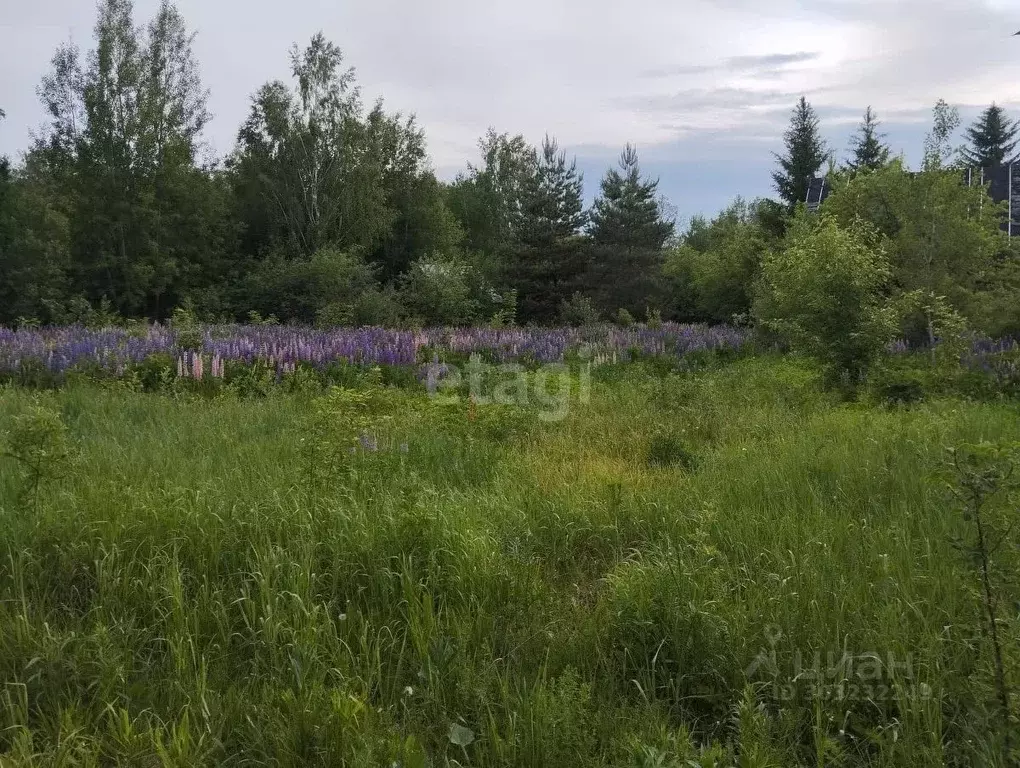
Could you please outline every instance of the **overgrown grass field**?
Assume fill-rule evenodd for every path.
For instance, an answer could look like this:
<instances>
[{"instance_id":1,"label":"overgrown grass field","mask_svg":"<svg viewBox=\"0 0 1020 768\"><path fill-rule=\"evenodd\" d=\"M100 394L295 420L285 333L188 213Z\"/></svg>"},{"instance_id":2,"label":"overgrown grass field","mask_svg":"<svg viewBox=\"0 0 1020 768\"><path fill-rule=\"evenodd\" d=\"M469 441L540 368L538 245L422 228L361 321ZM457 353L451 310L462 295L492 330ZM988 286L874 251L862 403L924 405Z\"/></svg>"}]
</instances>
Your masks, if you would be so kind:
<instances>
[{"instance_id":1,"label":"overgrown grass field","mask_svg":"<svg viewBox=\"0 0 1020 768\"><path fill-rule=\"evenodd\" d=\"M496 411L370 386L346 400L279 390L257 399L140 393L116 385L74 384L55 392L0 389L0 432L14 430L26 412L57 414L69 448L32 476L16 458L0 459L0 766L256 766L893 766L1002 764L992 652L984 631L979 575L968 553L974 530L954 496L946 448L968 443L1020 441L1017 404L941 400L899 409L841 402L823 391L815 368L794 358L760 356L685 374L642 363L603 369L564 421L544 422L526 409ZM1017 548L1006 543L994 553L1007 677L1017 681ZM339 423L378 427L379 439L350 446L330 431Z\"/></svg>"}]
</instances>

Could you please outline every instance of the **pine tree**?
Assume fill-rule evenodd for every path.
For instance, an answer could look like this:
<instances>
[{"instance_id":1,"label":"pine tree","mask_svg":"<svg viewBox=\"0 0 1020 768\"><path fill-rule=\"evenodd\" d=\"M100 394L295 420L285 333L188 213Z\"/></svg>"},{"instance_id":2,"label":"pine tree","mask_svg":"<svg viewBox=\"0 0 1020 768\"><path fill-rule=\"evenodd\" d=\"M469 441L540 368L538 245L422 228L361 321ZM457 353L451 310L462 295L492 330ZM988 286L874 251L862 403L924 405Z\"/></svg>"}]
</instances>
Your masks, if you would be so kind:
<instances>
[{"instance_id":1,"label":"pine tree","mask_svg":"<svg viewBox=\"0 0 1020 768\"><path fill-rule=\"evenodd\" d=\"M827 149L819 131L819 120L813 108L802 95L793 112L789 129L784 133L785 155L775 155L781 169L773 174L774 184L782 199L791 207L806 200L811 181L828 157Z\"/></svg>"},{"instance_id":2,"label":"pine tree","mask_svg":"<svg viewBox=\"0 0 1020 768\"><path fill-rule=\"evenodd\" d=\"M595 202L590 214L591 224L590 234L596 245L633 247L654 250L661 249L674 232L674 224L662 218L657 196L658 180L646 181L641 179L637 151L629 144L620 158L620 171L610 168L601 183L601 195Z\"/></svg>"},{"instance_id":3,"label":"pine tree","mask_svg":"<svg viewBox=\"0 0 1020 768\"><path fill-rule=\"evenodd\" d=\"M868 106L863 120L851 141L851 147L852 156L846 163L846 169L853 173L877 170L885 166L889 162L890 151L889 147L881 141L885 135L878 133L879 124L871 107Z\"/></svg>"},{"instance_id":4,"label":"pine tree","mask_svg":"<svg viewBox=\"0 0 1020 768\"><path fill-rule=\"evenodd\" d=\"M643 315L648 308L658 308L662 283L663 248L674 234L675 224L664 217L657 195L658 180L642 180L636 150L629 144L621 157L620 170L610 169L602 180L601 193L590 213L591 226L589 230L594 247L587 281L589 290L596 298L605 314L613 314L624 308L634 316Z\"/></svg>"},{"instance_id":5,"label":"pine tree","mask_svg":"<svg viewBox=\"0 0 1020 768\"><path fill-rule=\"evenodd\" d=\"M523 186L516 230L517 244L509 258L507 274L508 282L518 293L518 310L520 318L527 321L548 322L553 320L562 302L571 296L578 288L578 279L584 267L584 249L579 234L587 219L583 204L583 176L577 171L576 160L568 164L565 153L560 150L556 141L546 136L533 173Z\"/></svg>"},{"instance_id":6,"label":"pine tree","mask_svg":"<svg viewBox=\"0 0 1020 768\"><path fill-rule=\"evenodd\" d=\"M556 141L546 136L535 170L523 192L517 235L521 242L530 245L543 245L558 239L574 236L582 229L587 219L583 206L583 177L577 170L576 159L568 166L565 152L561 152Z\"/></svg>"},{"instance_id":7,"label":"pine tree","mask_svg":"<svg viewBox=\"0 0 1020 768\"><path fill-rule=\"evenodd\" d=\"M1009 120L1004 110L993 103L981 115L967 131L967 136L970 141L970 147L965 148L960 152L967 165L979 168L989 168L1004 164L1014 159L1014 152L1018 143L1017 137L1020 127L1016 122Z\"/></svg>"}]
</instances>

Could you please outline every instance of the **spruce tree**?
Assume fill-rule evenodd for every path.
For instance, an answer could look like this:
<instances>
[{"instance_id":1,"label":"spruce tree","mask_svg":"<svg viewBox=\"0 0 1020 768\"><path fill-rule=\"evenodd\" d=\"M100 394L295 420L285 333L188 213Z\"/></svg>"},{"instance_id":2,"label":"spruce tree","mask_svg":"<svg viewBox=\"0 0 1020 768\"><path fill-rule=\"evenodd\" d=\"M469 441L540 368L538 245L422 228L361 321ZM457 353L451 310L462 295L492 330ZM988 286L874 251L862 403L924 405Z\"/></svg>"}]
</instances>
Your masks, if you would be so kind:
<instances>
[{"instance_id":1,"label":"spruce tree","mask_svg":"<svg viewBox=\"0 0 1020 768\"><path fill-rule=\"evenodd\" d=\"M1014 159L1014 152L1018 144L1017 137L1020 127L1016 122L1009 120L1004 110L992 103L966 132L971 145L964 148L961 152L963 158L968 165L979 168L989 168L1004 164Z\"/></svg>"},{"instance_id":2,"label":"spruce tree","mask_svg":"<svg viewBox=\"0 0 1020 768\"><path fill-rule=\"evenodd\" d=\"M813 108L802 96L794 110L789 129L784 133L785 155L775 155L781 169L773 173L774 184L781 197L791 208L806 199L810 183L829 156L819 130L819 120Z\"/></svg>"},{"instance_id":3,"label":"spruce tree","mask_svg":"<svg viewBox=\"0 0 1020 768\"><path fill-rule=\"evenodd\" d=\"M889 162L890 148L882 142L885 134L878 133L879 124L871 107L868 105L864 118L857 131L851 140L851 147L852 156L846 163L846 169L853 173L877 170L885 166Z\"/></svg>"}]
</instances>

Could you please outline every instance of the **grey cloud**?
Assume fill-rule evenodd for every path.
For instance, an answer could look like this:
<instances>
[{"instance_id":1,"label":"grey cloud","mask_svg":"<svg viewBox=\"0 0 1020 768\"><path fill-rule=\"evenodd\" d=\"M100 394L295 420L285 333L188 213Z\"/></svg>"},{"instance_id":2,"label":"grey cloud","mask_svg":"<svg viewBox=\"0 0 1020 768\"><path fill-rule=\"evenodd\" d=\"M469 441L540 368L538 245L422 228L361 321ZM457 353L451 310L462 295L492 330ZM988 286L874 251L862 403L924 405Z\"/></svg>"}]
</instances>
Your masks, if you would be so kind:
<instances>
[{"instance_id":1,"label":"grey cloud","mask_svg":"<svg viewBox=\"0 0 1020 768\"><path fill-rule=\"evenodd\" d=\"M688 203L715 207L721 196L767 194L771 161L795 101L803 92L816 107L831 145L841 148L869 103L876 109L895 151L913 152L927 128L932 105L939 96L962 106L965 124L978 107L996 100L1018 117L1020 40L1013 38L1019 13L1007 0L689 0L633 0L625 5L611 0L434 0L419 4L398 0L290 0L285 9L270 0L175 0L197 34L196 49L215 116L206 136L219 153L229 152L252 93L263 81L287 76L287 49L321 29L344 49L369 102L382 95L389 110L418 113L437 168L447 178L477 157L476 140L490 125L540 141L546 129L596 169L613 164L626 140L637 143L646 171L663 175L663 189L684 209ZM71 35L84 48L89 48L95 5L81 0L38 0L29 4L0 0L12 6L0 26L0 105L9 115L0 125L0 153L15 155L28 145L28 132L46 119L34 94L55 47ZM159 0L135 0L139 21L151 16ZM725 161L729 169L726 182L716 182L711 167Z\"/></svg>"},{"instance_id":2,"label":"grey cloud","mask_svg":"<svg viewBox=\"0 0 1020 768\"><path fill-rule=\"evenodd\" d=\"M719 73L763 75L775 75L788 65L809 62L820 58L820 52L811 52L803 51L794 53L780 53L761 55L732 56L713 64L687 65L649 70L641 74L644 77L652 79L680 76Z\"/></svg>"},{"instance_id":3,"label":"grey cloud","mask_svg":"<svg viewBox=\"0 0 1020 768\"><path fill-rule=\"evenodd\" d=\"M624 101L634 109L645 112L679 112L684 113L714 109L725 110L742 110L759 107L777 107L785 105L791 108L802 92L770 90L764 91L735 87L721 87L719 88L700 88L684 89L669 95L640 98L629 98Z\"/></svg>"}]
</instances>

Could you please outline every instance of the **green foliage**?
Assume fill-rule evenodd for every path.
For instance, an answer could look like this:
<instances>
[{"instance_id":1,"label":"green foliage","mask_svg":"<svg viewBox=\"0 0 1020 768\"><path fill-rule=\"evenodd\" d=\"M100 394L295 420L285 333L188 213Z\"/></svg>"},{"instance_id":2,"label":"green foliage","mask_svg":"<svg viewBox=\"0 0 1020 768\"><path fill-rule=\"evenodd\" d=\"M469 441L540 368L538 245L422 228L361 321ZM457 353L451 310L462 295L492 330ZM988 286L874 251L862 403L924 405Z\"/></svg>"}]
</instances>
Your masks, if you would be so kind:
<instances>
[{"instance_id":1,"label":"green foliage","mask_svg":"<svg viewBox=\"0 0 1020 768\"><path fill-rule=\"evenodd\" d=\"M38 509L40 486L47 481L60 478L66 471L69 463L69 446L67 430L59 412L42 404L35 403L13 418L10 430L6 433L0 457L15 461L21 476L22 485L19 493L22 503Z\"/></svg>"},{"instance_id":2,"label":"green foliage","mask_svg":"<svg viewBox=\"0 0 1020 768\"><path fill-rule=\"evenodd\" d=\"M833 380L856 385L893 336L893 325L883 303L882 293L890 277L888 262L874 230L859 219L844 230L831 215L818 220L802 215L793 225L784 249L766 255L755 303L755 316L768 328L782 335L796 348L814 356L823 362Z\"/></svg>"},{"instance_id":3,"label":"green foliage","mask_svg":"<svg viewBox=\"0 0 1020 768\"><path fill-rule=\"evenodd\" d=\"M176 334L176 344L179 349L198 352L204 348L204 334L196 316L193 311L185 307L179 307L174 310L172 318L172 326Z\"/></svg>"},{"instance_id":4,"label":"green foliage","mask_svg":"<svg viewBox=\"0 0 1020 768\"><path fill-rule=\"evenodd\" d=\"M541 246L576 236L584 227L588 218L583 208L583 176L577 169L575 160L568 166L565 152L560 151L557 141L546 135L542 145L542 151L537 155L535 173L526 181L522 194L522 200L517 231L517 240L526 245Z\"/></svg>"},{"instance_id":5,"label":"green foliage","mask_svg":"<svg viewBox=\"0 0 1020 768\"><path fill-rule=\"evenodd\" d=\"M366 289L352 300L330 302L316 311L315 325L322 328L345 326L363 327L368 326L396 327L400 324L404 311L399 294L393 287L389 286L379 289L373 286Z\"/></svg>"},{"instance_id":6,"label":"green foliage","mask_svg":"<svg viewBox=\"0 0 1020 768\"><path fill-rule=\"evenodd\" d=\"M26 166L16 173L12 173L5 158L0 158L0 323L10 324L19 317L38 317L54 322L60 322L48 310L63 303L68 287L68 277L70 234L68 218L55 202L53 184L36 158L30 156Z\"/></svg>"},{"instance_id":7,"label":"green foliage","mask_svg":"<svg viewBox=\"0 0 1020 768\"><path fill-rule=\"evenodd\" d=\"M934 390L932 378L929 372L908 361L898 364L888 361L870 374L868 383L874 400L885 405L910 405L923 402Z\"/></svg>"},{"instance_id":8,"label":"green foliage","mask_svg":"<svg viewBox=\"0 0 1020 768\"><path fill-rule=\"evenodd\" d=\"M622 308L616 313L614 320L617 325L624 328L628 328L634 326L636 322L633 316L626 309Z\"/></svg>"},{"instance_id":9,"label":"green foliage","mask_svg":"<svg viewBox=\"0 0 1020 768\"><path fill-rule=\"evenodd\" d=\"M759 201L752 203L738 200L709 223L700 217L693 218L679 246L669 253L662 269L669 286L670 313L677 319L692 322L731 323L735 317L747 315L751 310L753 285L758 276L763 255L768 249L778 247L779 242L762 224L763 202Z\"/></svg>"},{"instance_id":10,"label":"green foliage","mask_svg":"<svg viewBox=\"0 0 1020 768\"><path fill-rule=\"evenodd\" d=\"M564 325L575 327L583 327L597 324L601 318L600 313L592 300L588 297L579 292L575 292L570 298L561 304L559 318Z\"/></svg>"},{"instance_id":11,"label":"green foliage","mask_svg":"<svg viewBox=\"0 0 1020 768\"><path fill-rule=\"evenodd\" d=\"M591 210L589 233L593 244L584 280L585 288L601 311L607 314L624 307L633 315L641 314L649 304L658 306L662 298L661 272L663 247L673 236L676 224L665 215L657 197L658 181L642 178L636 150L628 144L619 161L620 169L609 169L601 182L601 191Z\"/></svg>"},{"instance_id":12,"label":"green foliage","mask_svg":"<svg viewBox=\"0 0 1020 768\"><path fill-rule=\"evenodd\" d=\"M884 135L878 132L879 124L872 109L869 105L857 132L851 139L851 157L847 161L844 168L851 173L864 173L881 169L889 163L890 149L888 145L882 142Z\"/></svg>"},{"instance_id":13,"label":"green foliage","mask_svg":"<svg viewBox=\"0 0 1020 768\"><path fill-rule=\"evenodd\" d=\"M247 314L247 320L249 324L257 326L275 326L279 325L279 321L274 314L264 318L260 313L254 310L250 310Z\"/></svg>"},{"instance_id":14,"label":"green foliage","mask_svg":"<svg viewBox=\"0 0 1020 768\"><path fill-rule=\"evenodd\" d=\"M1001 242L1003 246L976 283L972 300L968 302L967 315L973 327L992 338L1020 338L1020 242L1015 237Z\"/></svg>"},{"instance_id":15,"label":"green foliage","mask_svg":"<svg viewBox=\"0 0 1020 768\"><path fill-rule=\"evenodd\" d=\"M206 98L192 53L192 37L172 2L162 2L151 22L144 28L136 26L128 0L103 0L95 29L96 47L83 69L78 49L70 43L57 51L51 72L43 81L39 94L52 119L48 133L32 151L33 159L53 182L50 205L69 217L72 295L82 294L91 304L106 296L119 314L163 318L194 277L209 265L224 242L222 199L211 175L196 167L199 137L207 121Z\"/></svg>"},{"instance_id":16,"label":"green foliage","mask_svg":"<svg viewBox=\"0 0 1020 768\"><path fill-rule=\"evenodd\" d=\"M601 182L601 194L596 200L590 214L592 239L597 246L625 249L656 250L661 249L673 234L674 224L663 217L657 198L658 181L642 179L636 149L628 144L619 161L620 170L609 169Z\"/></svg>"},{"instance_id":17,"label":"green foliage","mask_svg":"<svg viewBox=\"0 0 1020 768\"><path fill-rule=\"evenodd\" d=\"M353 70L346 68L342 51L319 32L303 50L295 46L291 52L291 73L296 87L290 88L280 81L265 84L253 98L250 113L239 134L239 145L234 161L239 196L249 202L242 219L251 220L250 233L258 233L262 242L248 245L255 253L276 246L293 259L308 259L324 249L339 251L371 248L380 243L395 218L395 211L386 202L382 165L388 158L378 157L377 132L395 128L381 113L365 118Z\"/></svg>"},{"instance_id":18,"label":"green foliage","mask_svg":"<svg viewBox=\"0 0 1020 768\"><path fill-rule=\"evenodd\" d=\"M45 398L45 409L61 413L77 458L35 497L38 514L23 514L17 461L0 461L0 628L0 751L12 764L170 763L203 766L243 763L290 765L664 766L817 765L820 753L844 766L986 765L1002 754L995 665L973 558L974 525L951 513L952 501L935 489L945 472L943 445L1020 441L1014 405L934 397L909 409L847 407L819 387L819 371L802 359L765 355L689 374L639 364L594 382L590 401L551 428L534 429L534 415L469 403L385 388L385 372L348 372L343 394L315 398L315 388L283 383L266 399L169 397L79 382ZM991 555L1004 667L1013 685L1018 631L1007 607L1016 603L1017 551L1011 538ZM698 459L696 473L647 465L655 436L672 436ZM845 654L883 660L878 681L829 680L826 669ZM335 473L317 463L318 488L308 494L308 443L320 409L325 417L322 457L338 452ZM0 433L37 403L16 387L0 397ZM1012 498L1005 493L983 508L984 520L1005 522ZM351 436L368 425L378 433L374 451ZM968 558L956 557L955 538L965 541Z\"/></svg>"},{"instance_id":19,"label":"green foliage","mask_svg":"<svg viewBox=\"0 0 1020 768\"><path fill-rule=\"evenodd\" d=\"M686 444L682 437L667 433L658 433L653 436L648 449L648 464L655 467L680 467L686 470L694 470L697 466L697 457Z\"/></svg>"},{"instance_id":20,"label":"green foliage","mask_svg":"<svg viewBox=\"0 0 1020 768\"><path fill-rule=\"evenodd\" d=\"M60 325L78 325L96 329L122 325L125 319L116 312L109 300L104 297L95 305L91 304L84 296L74 296L65 302L47 301L43 302L46 314L53 324Z\"/></svg>"},{"instance_id":21,"label":"green foliage","mask_svg":"<svg viewBox=\"0 0 1020 768\"><path fill-rule=\"evenodd\" d=\"M521 135L510 136L491 129L478 143L483 158L480 166L469 165L467 174L461 174L448 190L447 205L456 217L465 234L465 244L470 251L487 254L499 260L518 239L521 222L520 216L525 195L534 188L538 166L537 152Z\"/></svg>"},{"instance_id":22,"label":"green foliage","mask_svg":"<svg viewBox=\"0 0 1020 768\"><path fill-rule=\"evenodd\" d=\"M372 267L365 263L358 253L348 253L326 247L307 259L267 258L249 277L242 288L239 302L262 315L275 315L287 321L310 325L319 320L326 324L339 320L339 324L355 324L359 319L359 308L381 304L377 296L379 290Z\"/></svg>"},{"instance_id":23,"label":"green foliage","mask_svg":"<svg viewBox=\"0 0 1020 768\"><path fill-rule=\"evenodd\" d=\"M992 103L966 132L971 147L965 147L961 153L964 163L976 168L989 168L1002 165L1013 160L1015 150L1018 144L1017 137L1020 127L1015 121L1011 121L1002 108Z\"/></svg>"},{"instance_id":24,"label":"green foliage","mask_svg":"<svg viewBox=\"0 0 1020 768\"><path fill-rule=\"evenodd\" d=\"M464 231L448 204L446 189L436 178L431 169L424 133L413 118L402 120L385 116L378 108L368 116L373 135L371 139L378 148L376 161L383 166L381 182L388 207L394 212L392 223L368 259L379 266L379 278L387 283L397 281L416 259L424 254L453 252L463 245Z\"/></svg>"},{"instance_id":25,"label":"green foliage","mask_svg":"<svg viewBox=\"0 0 1020 768\"><path fill-rule=\"evenodd\" d=\"M264 362L259 361L250 366L243 366L236 370L228 372L228 381L227 390L232 393L240 400L257 399L267 398L274 391L276 382L276 371Z\"/></svg>"},{"instance_id":26,"label":"green foliage","mask_svg":"<svg viewBox=\"0 0 1020 768\"><path fill-rule=\"evenodd\" d=\"M945 100L939 99L933 110L933 126L931 131L927 134L924 145L924 158L922 167L924 171L937 171L951 169L955 164L955 160L960 153L960 149L951 145L953 135L960 125L960 117L958 109L949 105Z\"/></svg>"},{"instance_id":27,"label":"green foliage","mask_svg":"<svg viewBox=\"0 0 1020 768\"><path fill-rule=\"evenodd\" d=\"M892 309L897 319L902 337L914 346L928 345L934 360L950 365L959 365L960 358L970 340L966 333L968 329L966 320L952 308L946 298L921 290L917 290L901 294L893 303Z\"/></svg>"},{"instance_id":28,"label":"green foliage","mask_svg":"<svg viewBox=\"0 0 1020 768\"><path fill-rule=\"evenodd\" d=\"M931 171L915 174L906 172L897 161L888 167L836 183L833 195L825 202L824 210L847 228L858 218L865 220L884 236L894 285L903 292L918 290L945 297L952 307L968 318L980 318L983 313L984 294L1002 284L993 277L1005 267L1000 257L1006 245L1006 238L999 228L1001 209L990 201L985 190L979 187L967 187L957 171Z\"/></svg>"},{"instance_id":29,"label":"green foliage","mask_svg":"<svg viewBox=\"0 0 1020 768\"><path fill-rule=\"evenodd\" d=\"M785 154L775 156L780 168L773 175L773 182L782 200L786 202L791 209L806 200L808 189L810 182L825 162L829 155L819 129L819 120L813 108L802 95L792 114L790 126L784 135Z\"/></svg>"},{"instance_id":30,"label":"green foliage","mask_svg":"<svg viewBox=\"0 0 1020 768\"><path fill-rule=\"evenodd\" d=\"M487 303L485 294L491 290L486 288L484 281L473 266L457 255L434 254L415 261L401 280L400 299L404 310L411 319L412 324L426 326L458 326L467 325L482 320L482 307Z\"/></svg>"},{"instance_id":31,"label":"green foliage","mask_svg":"<svg viewBox=\"0 0 1020 768\"><path fill-rule=\"evenodd\" d=\"M962 504L965 519L973 524L974 538L966 553L980 583L979 591L987 639L993 662L994 690L997 711L995 719L994 744L1005 766L1016 762L1020 752L1014 751L1017 718L1014 717L1011 687L1013 669L1005 661L1016 649L1012 637L1015 623L1008 619L1000 624L998 607L1002 599L998 569L1002 565L994 555L1003 545L1010 544L1015 524L1012 514L1014 506L1008 498L1017 486L1013 479L1020 444L999 444L983 441L950 449L950 458L956 477L952 489Z\"/></svg>"},{"instance_id":32,"label":"green foliage","mask_svg":"<svg viewBox=\"0 0 1020 768\"><path fill-rule=\"evenodd\" d=\"M322 490L335 482L349 482L350 473L355 470L359 446L366 440L377 446L383 431L392 418L390 411L391 401L383 390L375 389L356 390L332 386L326 394L314 400L311 414L306 423L302 445L306 470L305 478L309 505L315 509Z\"/></svg>"},{"instance_id":33,"label":"green foliage","mask_svg":"<svg viewBox=\"0 0 1020 768\"><path fill-rule=\"evenodd\" d=\"M586 265L587 255L584 240L579 236L588 218L583 206L583 176L577 170L575 160L568 165L565 152L561 152L556 141L547 136L537 157L534 173L526 179L521 193L520 212L517 220L516 243L507 253L504 280L518 291L521 321L548 323L554 322L559 305L578 286Z\"/></svg>"}]
</instances>

